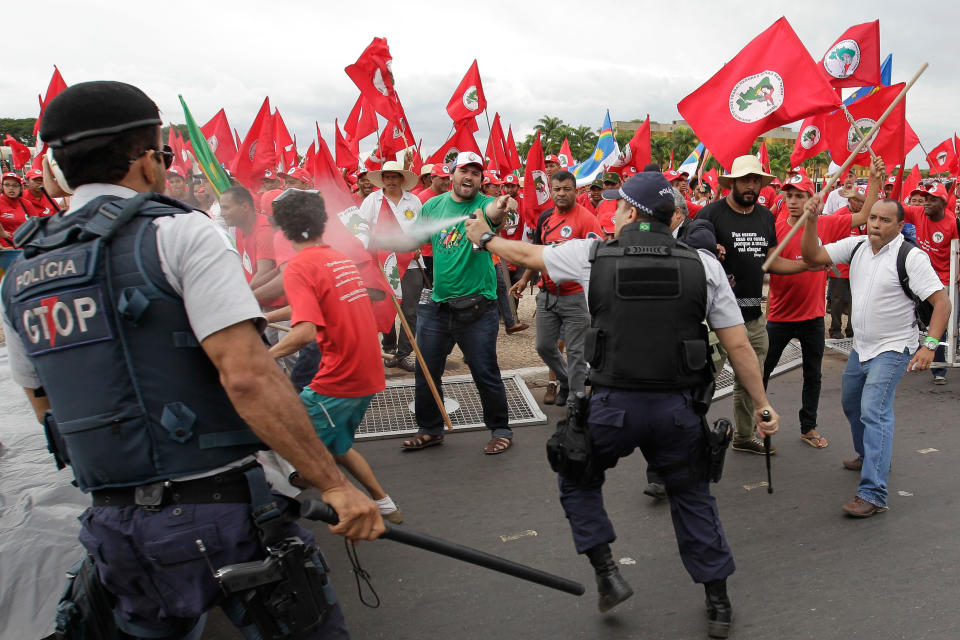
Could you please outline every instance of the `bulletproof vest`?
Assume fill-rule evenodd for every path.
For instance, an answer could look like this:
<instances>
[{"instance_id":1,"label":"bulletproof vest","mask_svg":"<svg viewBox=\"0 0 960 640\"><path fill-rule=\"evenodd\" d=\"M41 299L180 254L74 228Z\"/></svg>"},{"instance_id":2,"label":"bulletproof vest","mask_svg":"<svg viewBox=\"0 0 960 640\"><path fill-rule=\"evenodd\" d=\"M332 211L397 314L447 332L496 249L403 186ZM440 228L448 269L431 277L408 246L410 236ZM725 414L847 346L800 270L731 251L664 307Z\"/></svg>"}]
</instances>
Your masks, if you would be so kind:
<instances>
[{"instance_id":1,"label":"bulletproof vest","mask_svg":"<svg viewBox=\"0 0 960 640\"><path fill-rule=\"evenodd\" d=\"M218 373L192 332L182 298L171 288L164 275L158 253L155 218L191 211L183 203L149 192L127 200L104 195L66 217L61 212L49 218L34 218L18 232L16 240L25 253L8 269L1 291L10 323L19 336L49 398L60 439L61 456L70 462L78 485L84 491L142 484L210 471L264 448L234 409L220 383Z\"/></svg>"},{"instance_id":2,"label":"bulletproof vest","mask_svg":"<svg viewBox=\"0 0 960 640\"><path fill-rule=\"evenodd\" d=\"M674 239L667 226L656 222L627 224L616 239L595 246L590 259L592 264L588 303L592 318L586 337L585 355L591 367L589 376L591 384L613 388L655 390L674 390L691 389L704 383L710 374L708 363L708 338L705 324L707 293L706 274L696 251Z\"/></svg>"}]
</instances>

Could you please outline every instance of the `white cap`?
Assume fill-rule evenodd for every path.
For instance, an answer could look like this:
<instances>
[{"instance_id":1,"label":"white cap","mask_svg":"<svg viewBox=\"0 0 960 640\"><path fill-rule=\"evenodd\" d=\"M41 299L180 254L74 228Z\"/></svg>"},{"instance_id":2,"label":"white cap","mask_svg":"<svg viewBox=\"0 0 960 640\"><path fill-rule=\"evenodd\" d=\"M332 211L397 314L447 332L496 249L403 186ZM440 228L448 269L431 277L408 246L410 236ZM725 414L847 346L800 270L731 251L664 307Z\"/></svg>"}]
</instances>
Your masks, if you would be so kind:
<instances>
[{"instance_id":1,"label":"white cap","mask_svg":"<svg viewBox=\"0 0 960 640\"><path fill-rule=\"evenodd\" d=\"M450 169L454 169L459 166L464 166L470 164L476 164L480 166L481 172L484 167L483 158L477 153L470 151L466 151L458 153Z\"/></svg>"}]
</instances>

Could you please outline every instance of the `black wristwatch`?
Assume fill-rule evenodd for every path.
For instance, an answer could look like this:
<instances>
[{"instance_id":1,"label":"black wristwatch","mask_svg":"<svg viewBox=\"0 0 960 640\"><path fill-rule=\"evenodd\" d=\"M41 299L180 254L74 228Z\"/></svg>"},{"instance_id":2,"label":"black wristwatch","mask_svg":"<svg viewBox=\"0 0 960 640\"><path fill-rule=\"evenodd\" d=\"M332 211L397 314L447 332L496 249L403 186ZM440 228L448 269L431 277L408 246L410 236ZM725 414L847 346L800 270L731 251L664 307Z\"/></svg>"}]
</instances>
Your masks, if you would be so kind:
<instances>
[{"instance_id":1,"label":"black wristwatch","mask_svg":"<svg viewBox=\"0 0 960 640\"><path fill-rule=\"evenodd\" d=\"M497 236L496 234L488 231L482 234L478 244L481 250L487 250L486 246L488 242Z\"/></svg>"}]
</instances>

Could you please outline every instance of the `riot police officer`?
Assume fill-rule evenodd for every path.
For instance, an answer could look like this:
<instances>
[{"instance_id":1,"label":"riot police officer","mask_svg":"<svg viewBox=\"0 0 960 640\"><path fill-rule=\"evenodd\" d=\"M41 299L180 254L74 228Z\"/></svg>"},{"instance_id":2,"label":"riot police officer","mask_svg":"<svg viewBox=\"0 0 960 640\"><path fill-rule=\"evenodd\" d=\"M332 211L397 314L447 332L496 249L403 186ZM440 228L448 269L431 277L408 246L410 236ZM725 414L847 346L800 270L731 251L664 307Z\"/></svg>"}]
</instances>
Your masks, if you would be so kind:
<instances>
[{"instance_id":1,"label":"riot police officer","mask_svg":"<svg viewBox=\"0 0 960 640\"><path fill-rule=\"evenodd\" d=\"M206 611L218 604L240 628L273 624L291 629L290 621L267 619L276 609L247 607L243 597L225 597L210 568L264 559L267 547L293 549L293 536L312 546L312 536L284 515L293 505L271 493L253 453L268 446L290 461L339 513L340 524L331 530L352 539L374 539L385 530L376 505L346 480L314 431L290 384L273 362L258 334L265 321L244 279L237 250L206 215L161 195L173 154L161 145L161 121L156 104L136 86L101 80L74 85L62 92L45 110L40 133L51 149L44 162L48 192L73 194L69 211L25 224L15 238L25 255L9 269L2 284L3 322L13 376L44 420L49 440L60 461L71 465L79 489L92 494L93 504L81 517L80 540L95 561L98 577L112 597L117 625L130 636L156 638L200 637ZM311 550L309 576L317 595L315 614L302 637L341 638L349 636L317 554Z\"/></svg>"},{"instance_id":2,"label":"riot police officer","mask_svg":"<svg viewBox=\"0 0 960 640\"><path fill-rule=\"evenodd\" d=\"M469 239L512 263L546 270L555 282L578 281L587 292L591 321L586 348L592 391L587 412L587 430L593 447L593 470L578 482L560 475L561 502L571 527L577 552L588 557L597 574L600 611L607 611L633 594L616 567L609 545L615 540L614 528L602 506L603 472L639 446L650 466L664 478L682 561L695 582L704 584L707 597L708 631L712 637L727 637L732 612L725 581L735 567L717 512L715 499L710 495L704 452L706 434L702 393L708 387L711 376L705 319L714 330L755 402L757 420L761 434L772 434L778 429L778 417L764 393L759 364L749 344L737 304L719 262L706 251L696 251L672 238L668 224L674 210L673 191L662 174L653 172L634 175L618 189L604 191L604 198L617 201L615 238L609 241L574 240L553 248L509 241L492 235L481 218L467 221Z\"/></svg>"}]
</instances>

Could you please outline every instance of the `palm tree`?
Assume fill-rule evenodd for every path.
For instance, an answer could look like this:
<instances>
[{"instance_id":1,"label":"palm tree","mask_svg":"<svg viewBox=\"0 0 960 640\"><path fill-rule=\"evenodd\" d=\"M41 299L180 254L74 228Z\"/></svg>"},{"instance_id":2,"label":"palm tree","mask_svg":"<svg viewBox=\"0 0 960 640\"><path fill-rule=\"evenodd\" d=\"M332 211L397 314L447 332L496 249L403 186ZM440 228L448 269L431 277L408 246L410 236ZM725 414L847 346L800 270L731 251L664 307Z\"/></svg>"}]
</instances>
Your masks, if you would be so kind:
<instances>
[{"instance_id":1,"label":"palm tree","mask_svg":"<svg viewBox=\"0 0 960 640\"><path fill-rule=\"evenodd\" d=\"M677 166L684 161L696 146L699 141L697 137L691 129L687 127L681 126L676 128L670 133L670 138L675 157L675 165Z\"/></svg>"}]
</instances>

